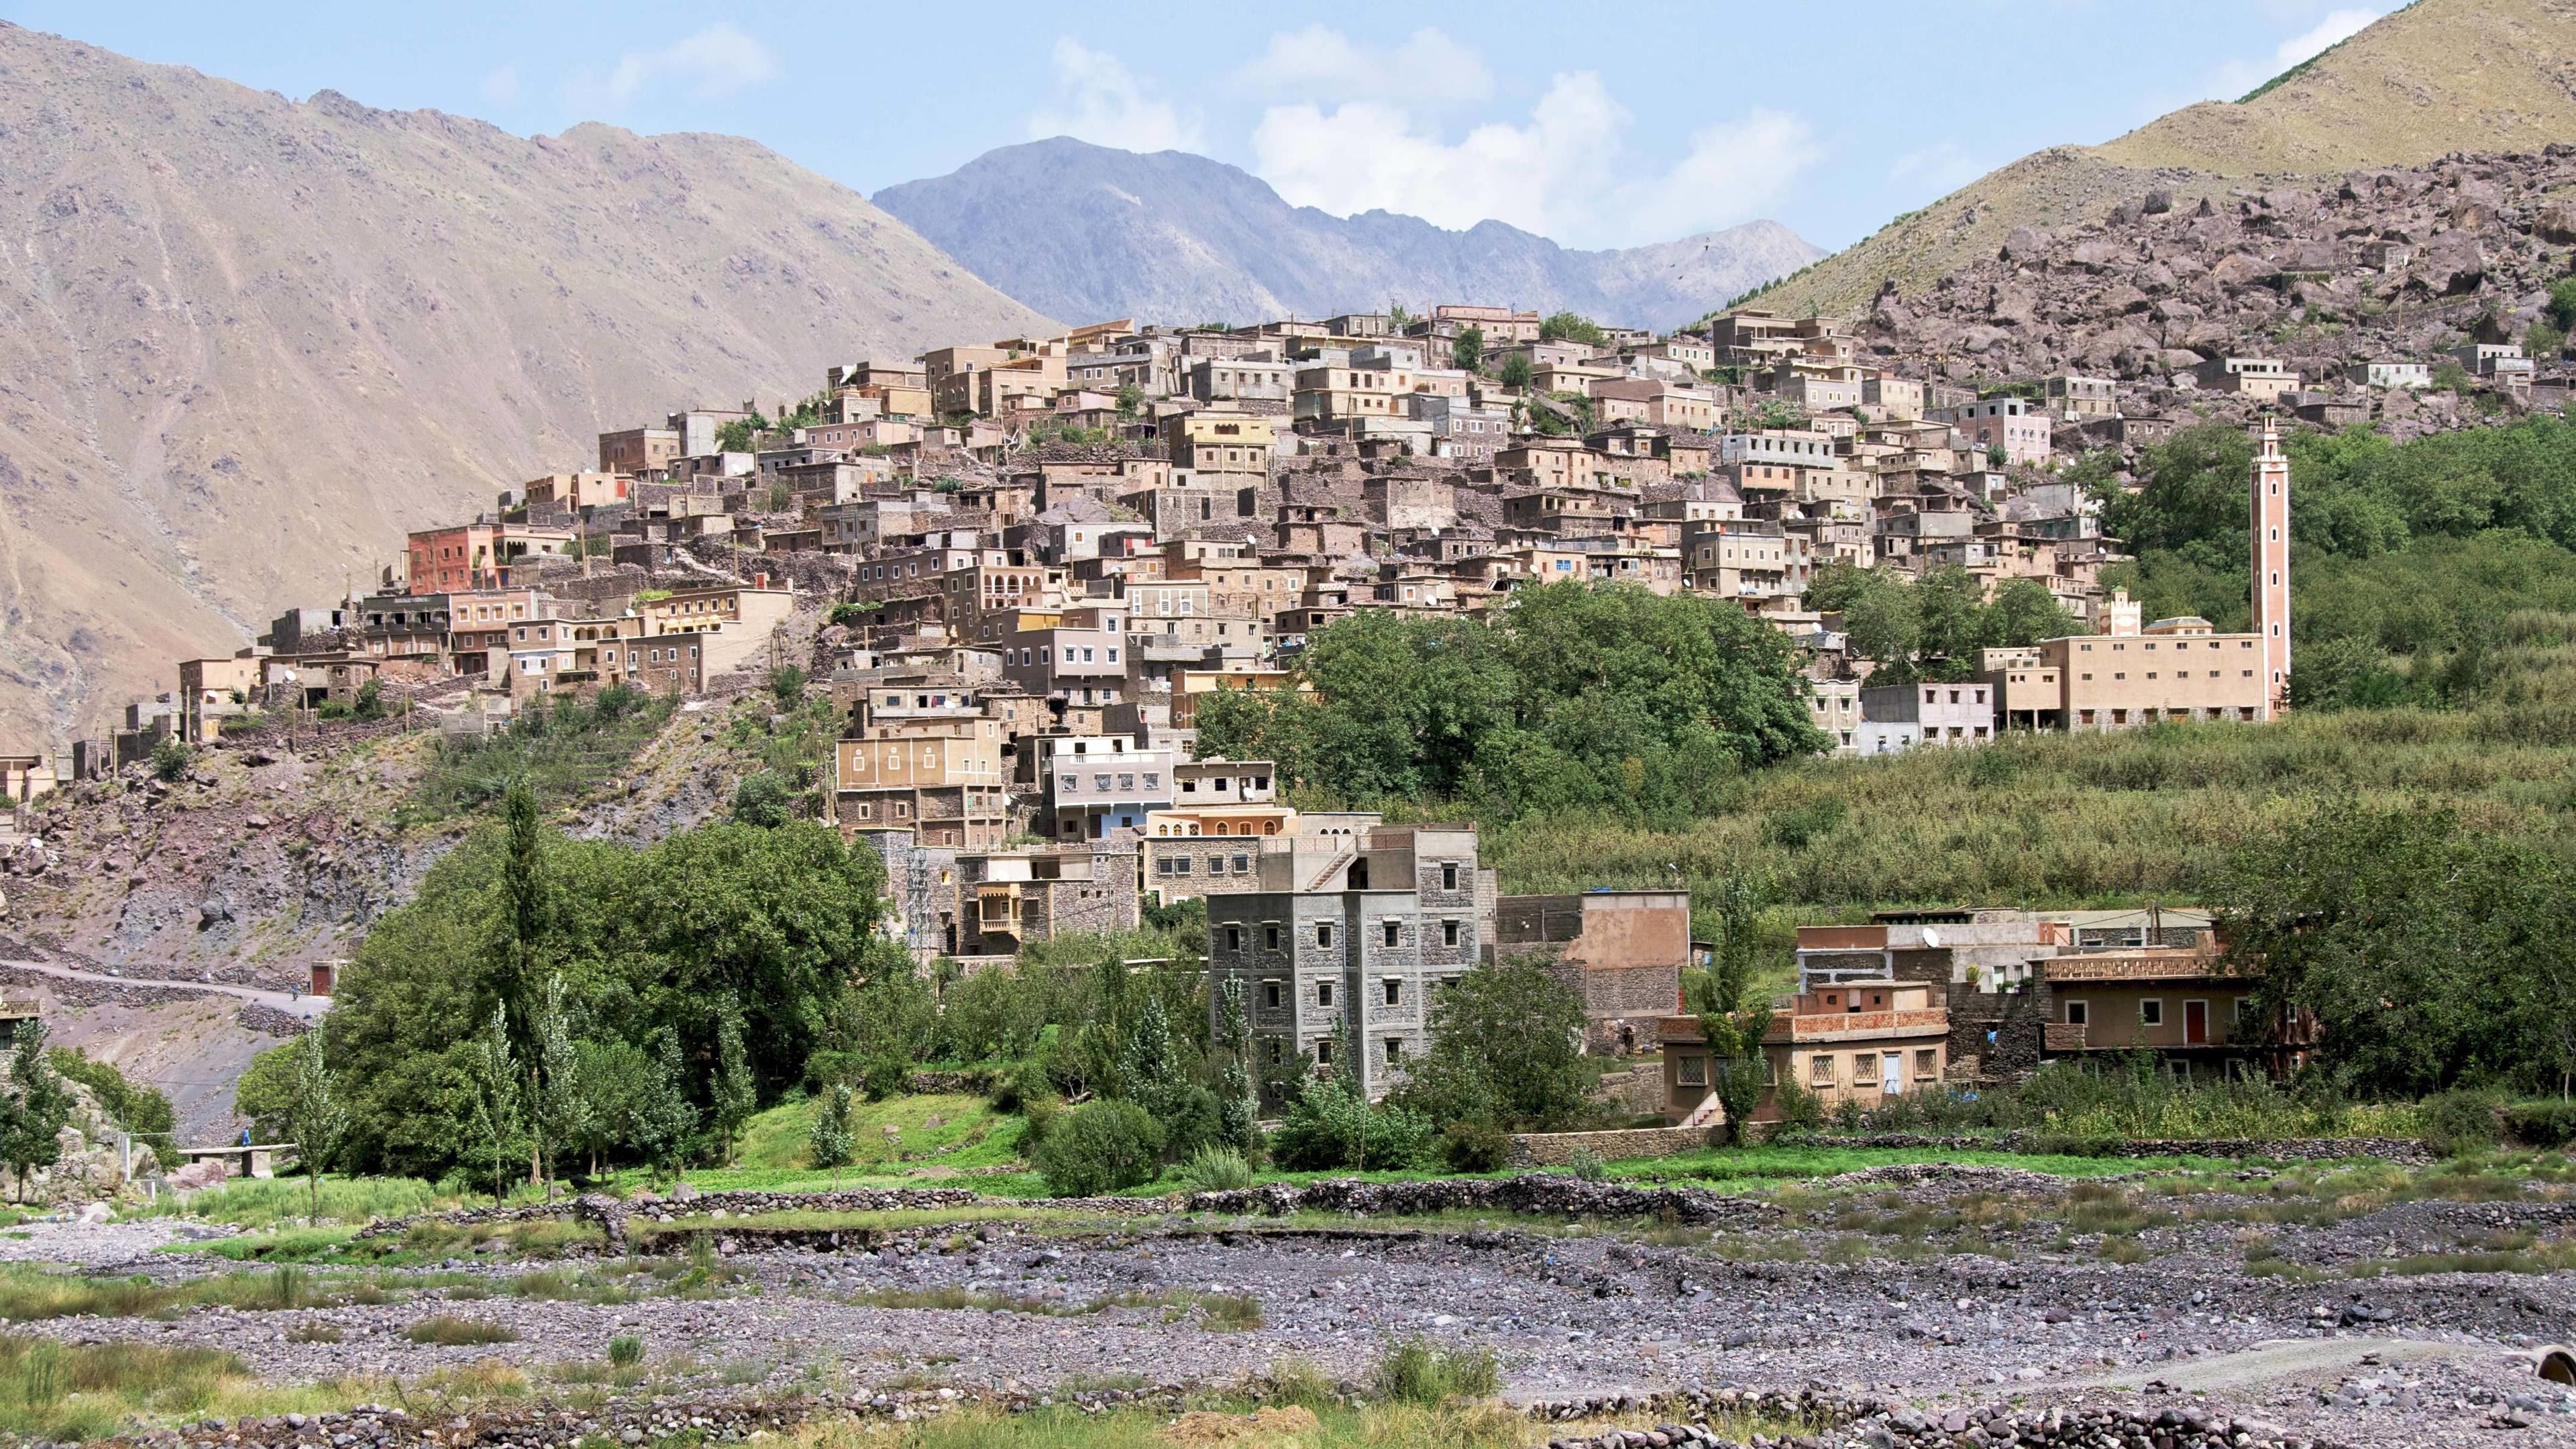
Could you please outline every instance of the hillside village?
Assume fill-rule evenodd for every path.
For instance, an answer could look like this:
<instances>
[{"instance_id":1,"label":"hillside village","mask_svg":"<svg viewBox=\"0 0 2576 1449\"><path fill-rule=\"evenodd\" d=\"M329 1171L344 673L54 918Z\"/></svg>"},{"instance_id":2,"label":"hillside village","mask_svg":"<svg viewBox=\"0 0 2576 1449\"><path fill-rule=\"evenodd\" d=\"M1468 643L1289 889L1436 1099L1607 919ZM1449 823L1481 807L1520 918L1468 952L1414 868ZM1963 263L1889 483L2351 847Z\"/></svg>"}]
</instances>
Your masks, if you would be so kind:
<instances>
[{"instance_id":1,"label":"hillside village","mask_svg":"<svg viewBox=\"0 0 2576 1449\"><path fill-rule=\"evenodd\" d=\"M1986 743L2011 731L2110 732L2165 721L2269 722L2287 706L2287 429L2368 426L2410 434L2563 406L2567 384L2539 286L2548 245L2576 239L2576 220L2535 199L2576 167L2555 151L2359 176L2335 194L2273 190L2183 212L2154 191L2065 236L2016 231L2002 254L1920 300L1886 289L1866 317L1781 316L1754 298L1671 335L1475 302L1228 327L1113 322L837 365L799 402L687 410L600 435L591 465L526 481L479 516L416 532L372 591L284 611L250 649L175 662L177 689L131 706L111 737L9 759L8 794L20 813L51 789L208 751L259 751L390 729L474 742L552 704L612 692L725 701L809 671L840 736L805 808L887 861L892 932L920 959L992 964L1057 936L1126 930L1187 900L1207 901L1212 971L1241 976L1272 1055L1328 1056L1343 1028L1375 1034L1372 1086L1425 1046L1431 988L1481 959L1537 948L1578 966L1596 1050L1651 1052L1698 1029L1669 1013L1694 952L1686 893L1503 897L1471 831L1389 826L1375 813L1298 810L1271 763L1202 751L1196 712L1213 691L1312 689L1297 667L1311 637L1358 613L1491 615L1530 585L1575 579L1720 600L1775 628L1800 654L1809 719L1835 754ZM2101 573L2124 555L2099 518L2145 446L2213 418L2258 431L2254 623L2230 634L2197 617L2150 619ZM1903 1028L1940 1046L1871 1041L1834 1080L1876 1099L1913 1081L2000 1080L2055 1051L2236 1045L2207 1007L2085 1038L2084 1010L2047 1000L2051 943L2079 931L2074 914L1983 911L2014 949L1917 973L1970 995ZM1911 578L1961 570L1987 602L2016 589L2040 607L2038 634L1890 681L1807 591L1837 566ZM1284 1000L1246 941L1291 916L1331 917L1372 868L1414 891L1388 916L1383 1001ZM2096 942L2150 950L2116 986L2212 978L2207 915L2163 931L2130 922ZM1714 1102L1672 1051L1668 1119L1695 1126ZM306 903L364 918L382 904L340 882ZM12 854L13 870L42 871L41 840Z\"/></svg>"}]
</instances>

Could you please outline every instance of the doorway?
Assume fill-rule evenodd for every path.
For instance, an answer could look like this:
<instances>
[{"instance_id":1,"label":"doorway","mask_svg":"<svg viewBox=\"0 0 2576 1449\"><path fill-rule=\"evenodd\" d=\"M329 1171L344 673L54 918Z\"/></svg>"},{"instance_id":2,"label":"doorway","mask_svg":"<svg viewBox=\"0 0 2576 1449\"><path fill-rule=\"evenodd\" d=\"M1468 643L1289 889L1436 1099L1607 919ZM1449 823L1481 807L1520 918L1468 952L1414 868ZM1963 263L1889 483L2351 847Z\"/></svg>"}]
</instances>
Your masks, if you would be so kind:
<instances>
[{"instance_id":1,"label":"doorway","mask_svg":"<svg viewBox=\"0 0 2576 1449\"><path fill-rule=\"evenodd\" d=\"M2201 1000L2188 1000L2184 1003L2185 1011L2184 1034L2186 1045L2205 1045L2208 1040L2208 1002Z\"/></svg>"}]
</instances>

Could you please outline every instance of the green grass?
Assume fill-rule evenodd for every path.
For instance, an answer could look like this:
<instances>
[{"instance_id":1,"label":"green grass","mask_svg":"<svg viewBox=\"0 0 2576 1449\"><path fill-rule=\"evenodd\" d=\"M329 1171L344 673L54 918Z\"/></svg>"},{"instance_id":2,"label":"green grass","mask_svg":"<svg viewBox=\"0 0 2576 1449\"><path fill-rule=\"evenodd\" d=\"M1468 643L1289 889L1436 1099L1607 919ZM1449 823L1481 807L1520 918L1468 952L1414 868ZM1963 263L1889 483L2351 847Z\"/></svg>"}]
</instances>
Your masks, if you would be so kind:
<instances>
[{"instance_id":1,"label":"green grass","mask_svg":"<svg viewBox=\"0 0 2576 1449\"><path fill-rule=\"evenodd\" d=\"M391 1282L373 1274L313 1272L298 1266L283 1266L267 1272L234 1272L178 1282L158 1282L141 1275L117 1278L52 1274L26 1264L0 1268L0 1319L23 1322L84 1315L103 1317L170 1316L189 1308L216 1305L245 1310L285 1310L392 1301L445 1280L417 1277Z\"/></svg>"},{"instance_id":2,"label":"green grass","mask_svg":"<svg viewBox=\"0 0 2576 1449\"><path fill-rule=\"evenodd\" d=\"M311 1201L305 1180L299 1178L241 1179L187 1196L184 1201L175 1193L138 1208L130 1215L141 1217L185 1216L257 1230L307 1222ZM430 1183L410 1178L325 1176L320 1185L318 1222L358 1224L462 1206L461 1199L440 1194Z\"/></svg>"},{"instance_id":3,"label":"green grass","mask_svg":"<svg viewBox=\"0 0 2576 1449\"><path fill-rule=\"evenodd\" d=\"M852 1125L858 1159L838 1175L844 1180L936 1165L964 1170L1015 1163L1024 1120L998 1111L983 1096L928 1094L853 1104ZM774 1106L746 1123L735 1168L694 1173L691 1180L703 1189L773 1188L787 1182L831 1181L834 1174L809 1168L808 1135L821 1101L810 1099ZM922 1156L919 1164L900 1162L902 1156ZM891 1145L885 1131L890 1126L897 1134Z\"/></svg>"}]
</instances>

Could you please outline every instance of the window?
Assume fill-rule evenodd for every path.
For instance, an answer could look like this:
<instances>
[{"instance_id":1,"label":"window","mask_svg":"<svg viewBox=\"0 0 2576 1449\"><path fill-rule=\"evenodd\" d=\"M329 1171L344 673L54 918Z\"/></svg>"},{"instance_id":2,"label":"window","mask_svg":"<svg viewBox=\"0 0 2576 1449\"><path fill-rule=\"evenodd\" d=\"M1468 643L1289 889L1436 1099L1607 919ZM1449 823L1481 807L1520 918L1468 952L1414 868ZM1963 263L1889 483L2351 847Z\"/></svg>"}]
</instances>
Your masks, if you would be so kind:
<instances>
[{"instance_id":1,"label":"window","mask_svg":"<svg viewBox=\"0 0 2576 1449\"><path fill-rule=\"evenodd\" d=\"M1829 1086L1836 1084L1836 1060L1831 1054L1816 1054L1810 1058L1810 1081L1812 1085Z\"/></svg>"},{"instance_id":2,"label":"window","mask_svg":"<svg viewBox=\"0 0 2576 1449\"><path fill-rule=\"evenodd\" d=\"M1328 921L1317 925L1316 934L1316 942L1319 948L1330 948L1333 944L1333 927Z\"/></svg>"},{"instance_id":3,"label":"window","mask_svg":"<svg viewBox=\"0 0 2576 1449\"><path fill-rule=\"evenodd\" d=\"M1280 928L1274 925L1264 927L1265 943L1265 949L1275 951L1280 948Z\"/></svg>"},{"instance_id":4,"label":"window","mask_svg":"<svg viewBox=\"0 0 2576 1449\"><path fill-rule=\"evenodd\" d=\"M1281 1006L1283 997L1282 984L1275 980L1262 982L1263 992L1263 1004L1265 1008L1277 1008Z\"/></svg>"},{"instance_id":5,"label":"window","mask_svg":"<svg viewBox=\"0 0 2576 1449\"><path fill-rule=\"evenodd\" d=\"M1174 873L1174 861L1170 858L1166 857L1157 860L1157 874L1168 876Z\"/></svg>"},{"instance_id":6,"label":"window","mask_svg":"<svg viewBox=\"0 0 2576 1449\"><path fill-rule=\"evenodd\" d=\"M1458 866L1454 863L1444 863L1441 868L1442 881L1441 890L1453 893L1458 887Z\"/></svg>"},{"instance_id":7,"label":"window","mask_svg":"<svg viewBox=\"0 0 2576 1449\"><path fill-rule=\"evenodd\" d=\"M1915 1054L1915 1073L1918 1078L1929 1078L1935 1076L1938 1071L1936 1049L1918 1049Z\"/></svg>"},{"instance_id":8,"label":"window","mask_svg":"<svg viewBox=\"0 0 2576 1449\"><path fill-rule=\"evenodd\" d=\"M1389 1037L1384 1040L1384 1055L1387 1065L1392 1066L1400 1064L1403 1058L1403 1043L1401 1039Z\"/></svg>"},{"instance_id":9,"label":"window","mask_svg":"<svg viewBox=\"0 0 2576 1449\"><path fill-rule=\"evenodd\" d=\"M2139 1007L2140 1025L2152 1027L2161 1025L2163 1020L2161 999L2150 998L2141 1000Z\"/></svg>"},{"instance_id":10,"label":"window","mask_svg":"<svg viewBox=\"0 0 2576 1449\"><path fill-rule=\"evenodd\" d=\"M2089 1020L2089 1008L2087 1002L2080 1000L2069 1000L2065 1003L2066 1023L2073 1025L2087 1025Z\"/></svg>"},{"instance_id":11,"label":"window","mask_svg":"<svg viewBox=\"0 0 2576 1449\"><path fill-rule=\"evenodd\" d=\"M1383 1003L1388 1006L1397 1006L1401 1004L1401 991L1402 983L1399 978L1387 978L1382 981Z\"/></svg>"},{"instance_id":12,"label":"window","mask_svg":"<svg viewBox=\"0 0 2576 1449\"><path fill-rule=\"evenodd\" d=\"M1443 920L1443 944L1452 948L1460 943L1460 923L1455 920Z\"/></svg>"},{"instance_id":13,"label":"window","mask_svg":"<svg viewBox=\"0 0 2576 1449\"><path fill-rule=\"evenodd\" d=\"M1319 1038L1314 1045L1314 1056L1317 1064L1329 1066L1333 1060L1333 1042L1331 1038Z\"/></svg>"},{"instance_id":14,"label":"window","mask_svg":"<svg viewBox=\"0 0 2576 1449\"><path fill-rule=\"evenodd\" d=\"M1321 980L1316 983L1316 1004L1320 1007L1331 1007L1334 1003L1334 983L1329 980Z\"/></svg>"},{"instance_id":15,"label":"window","mask_svg":"<svg viewBox=\"0 0 2576 1449\"><path fill-rule=\"evenodd\" d=\"M1242 931L1239 926L1229 925L1226 929L1226 946L1229 951L1241 951L1243 942ZM1273 998L1270 1004L1276 1004L1274 983L1272 990Z\"/></svg>"},{"instance_id":16,"label":"window","mask_svg":"<svg viewBox=\"0 0 2576 1449\"><path fill-rule=\"evenodd\" d=\"M1249 874L1249 856L1239 854L1232 857L1232 867L1234 872L1238 874Z\"/></svg>"},{"instance_id":17,"label":"window","mask_svg":"<svg viewBox=\"0 0 2576 1449\"><path fill-rule=\"evenodd\" d=\"M1707 1086L1707 1058L1694 1056L1684 1056L1676 1060L1677 1083L1682 1086Z\"/></svg>"},{"instance_id":18,"label":"window","mask_svg":"<svg viewBox=\"0 0 2576 1449\"><path fill-rule=\"evenodd\" d=\"M1391 948L1400 945L1400 927L1397 921L1389 920L1382 923L1382 941L1384 946Z\"/></svg>"},{"instance_id":19,"label":"window","mask_svg":"<svg viewBox=\"0 0 2576 1449\"><path fill-rule=\"evenodd\" d=\"M1176 860L1176 870L1178 875L1187 876L1193 873L1194 861L1186 856Z\"/></svg>"}]
</instances>

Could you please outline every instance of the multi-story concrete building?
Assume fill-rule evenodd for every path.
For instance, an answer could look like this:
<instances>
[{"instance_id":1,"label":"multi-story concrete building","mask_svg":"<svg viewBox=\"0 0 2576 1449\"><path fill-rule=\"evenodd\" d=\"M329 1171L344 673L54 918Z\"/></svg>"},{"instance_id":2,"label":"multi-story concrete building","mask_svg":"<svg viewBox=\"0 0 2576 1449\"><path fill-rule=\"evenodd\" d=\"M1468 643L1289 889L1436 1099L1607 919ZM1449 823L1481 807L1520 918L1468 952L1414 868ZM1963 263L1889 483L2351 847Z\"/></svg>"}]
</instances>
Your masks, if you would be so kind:
<instances>
[{"instance_id":1,"label":"multi-story concrete building","mask_svg":"<svg viewBox=\"0 0 2576 1449\"><path fill-rule=\"evenodd\" d=\"M1256 859L1257 890L1208 897L1211 1022L1214 1026L1227 982L1240 991L1262 1068L1281 1068L1303 1060L1328 1068L1347 1067L1372 1099L1403 1078L1406 1062L1426 1047L1432 993L1477 965L1491 929L1491 875L1480 869L1472 826L1378 826L1356 836L1283 836L1284 848L1266 850ZM1340 1048L1353 1053L1347 1064L1334 1058Z\"/></svg>"},{"instance_id":2,"label":"multi-story concrete building","mask_svg":"<svg viewBox=\"0 0 2576 1449\"><path fill-rule=\"evenodd\" d=\"M2203 618L2181 617L2157 621L2135 634L2080 635L2042 641L2037 648L2037 669L2056 672L2060 701L2056 710L2059 727L2073 731L2111 730L2161 722L2232 720L2250 722L2269 719L2273 708L2262 634L2219 634Z\"/></svg>"},{"instance_id":3,"label":"multi-story concrete building","mask_svg":"<svg viewBox=\"0 0 2576 1449\"><path fill-rule=\"evenodd\" d=\"M1040 735L1031 741L1035 781L1044 799L1038 826L1040 832L1062 840L1107 839L1117 832L1146 828L1151 813L1171 808L1174 793L1172 752L1140 746L1133 735L1071 736Z\"/></svg>"},{"instance_id":4,"label":"multi-story concrete building","mask_svg":"<svg viewBox=\"0 0 2576 1449\"><path fill-rule=\"evenodd\" d=\"M1536 959L1545 961L1559 980L1582 996L1588 1019L1586 1049L1597 1054L1625 1055L1653 1044L1657 1019L1680 1008L1681 971L1690 964L1690 897L1686 891L1593 891L1579 894L1499 897L1490 960Z\"/></svg>"},{"instance_id":5,"label":"multi-story concrete building","mask_svg":"<svg viewBox=\"0 0 2576 1449\"><path fill-rule=\"evenodd\" d=\"M1861 714L1857 752L1864 754L1896 753L1920 744L1975 744L1990 740L1995 726L1991 685L1974 680L1867 687L1860 690Z\"/></svg>"},{"instance_id":6,"label":"multi-story concrete building","mask_svg":"<svg viewBox=\"0 0 2576 1449\"><path fill-rule=\"evenodd\" d=\"M2052 420L2021 397L1999 397L1930 412L1931 420L1945 422L1979 449L2001 448L2007 464L2043 464L2050 458L2052 442Z\"/></svg>"},{"instance_id":7,"label":"multi-story concrete building","mask_svg":"<svg viewBox=\"0 0 2576 1449\"><path fill-rule=\"evenodd\" d=\"M938 908L937 937L946 954L964 958L1016 955L1024 945L1078 932L1108 933L1135 929L1140 919L1134 846L1096 843L959 853L945 866L939 853L929 853L923 871L943 870L953 878L945 891L937 883L927 886L932 899L954 899Z\"/></svg>"},{"instance_id":8,"label":"multi-story concrete building","mask_svg":"<svg viewBox=\"0 0 2576 1449\"><path fill-rule=\"evenodd\" d=\"M1810 680L1807 685L1811 722L1836 742L1832 753L1846 755L1859 753L1858 737L1861 723L1860 686L1858 680L1842 679Z\"/></svg>"}]
</instances>

